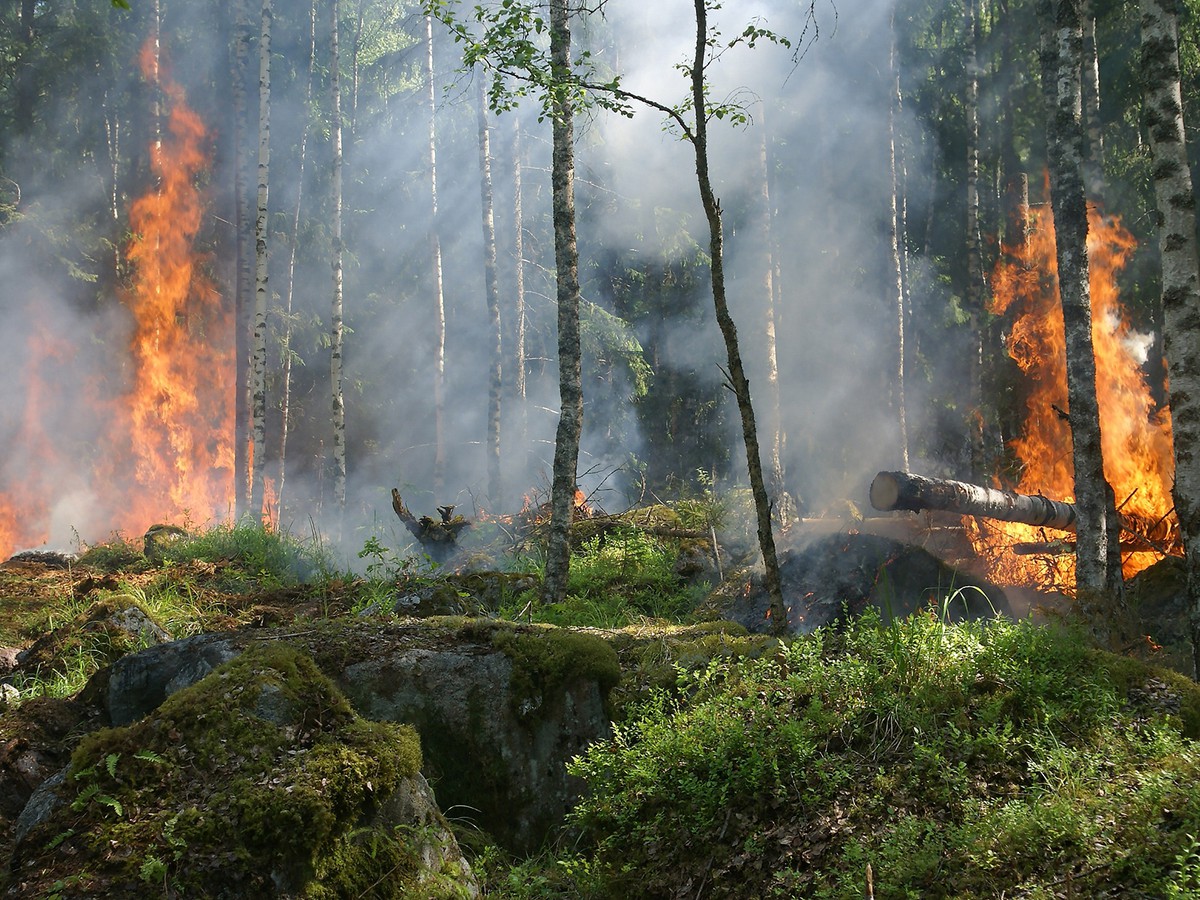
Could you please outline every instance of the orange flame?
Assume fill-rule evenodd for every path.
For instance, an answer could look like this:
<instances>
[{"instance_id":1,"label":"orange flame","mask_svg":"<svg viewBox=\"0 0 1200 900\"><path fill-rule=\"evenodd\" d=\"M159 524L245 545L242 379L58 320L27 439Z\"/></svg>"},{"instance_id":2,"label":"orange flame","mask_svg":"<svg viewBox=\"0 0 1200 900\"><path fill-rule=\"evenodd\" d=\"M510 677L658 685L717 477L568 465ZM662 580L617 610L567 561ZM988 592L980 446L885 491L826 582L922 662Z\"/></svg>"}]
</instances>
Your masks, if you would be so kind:
<instances>
[{"instance_id":1,"label":"orange flame","mask_svg":"<svg viewBox=\"0 0 1200 900\"><path fill-rule=\"evenodd\" d=\"M136 322L130 344L133 374L127 397L126 433L132 437L131 462L136 490L127 506L124 521L136 532L163 518L194 517L204 520L227 512L233 493L232 328L232 317L203 269L206 259L194 249L205 208L196 180L208 165L207 134L202 121L187 104L181 88L168 79L161 85L170 107L166 135L151 150L151 167L158 184L130 207L130 224L135 236L126 250L135 272L126 302ZM153 75L153 55L142 53L143 74Z\"/></svg>"},{"instance_id":2,"label":"orange flame","mask_svg":"<svg viewBox=\"0 0 1200 900\"><path fill-rule=\"evenodd\" d=\"M1154 531L1158 552L1143 543L1123 553L1123 567L1127 578L1149 565L1175 544L1171 494L1173 463L1169 413L1156 407L1146 376L1143 347L1118 299L1117 278L1136 246L1132 236L1116 218L1091 209L1088 242L1094 346L1105 472L1124 518L1143 525L1138 531ZM1008 248L992 275L992 311L1000 315L1011 310L1016 316L1007 341L1009 353L1027 378L1026 418L1022 435L1009 445L1021 467L1015 490L1065 500L1073 500L1073 472L1067 398L1064 326L1058 291L1054 228L1049 208L1031 209L1027 244ZM1072 555L1013 556L1009 551L1016 542L1045 542L1049 536L1028 525L968 521L967 525L993 579L1003 584L1027 584L1071 590L1075 582Z\"/></svg>"},{"instance_id":3,"label":"orange flame","mask_svg":"<svg viewBox=\"0 0 1200 900\"><path fill-rule=\"evenodd\" d=\"M47 424L73 416L68 402L83 402L106 413L103 433L93 436L96 460L80 459L73 464L91 509L73 511L97 537L112 531L139 534L157 521L202 522L228 513L233 495L233 319L204 270L207 259L194 248L205 210L203 195L196 183L208 165L207 132L179 86L167 80L161 85L169 111L164 135L151 148L151 169L157 183L130 207L130 228L134 235L126 250L134 274L122 299L133 320L125 356L108 346L113 369L72 395L39 390L47 383L40 370L59 360L70 361L80 350L64 339L48 340L49 327L33 325L29 346L32 363L27 367L20 449L23 456L42 461L49 471L55 442L46 437ZM0 559L6 559L15 548L47 541L52 510L67 484L40 482L36 473L5 471L0 502ZM145 77L156 76L153 53L144 48L140 58ZM121 384L118 397L101 398L104 383L115 377Z\"/></svg>"}]
</instances>

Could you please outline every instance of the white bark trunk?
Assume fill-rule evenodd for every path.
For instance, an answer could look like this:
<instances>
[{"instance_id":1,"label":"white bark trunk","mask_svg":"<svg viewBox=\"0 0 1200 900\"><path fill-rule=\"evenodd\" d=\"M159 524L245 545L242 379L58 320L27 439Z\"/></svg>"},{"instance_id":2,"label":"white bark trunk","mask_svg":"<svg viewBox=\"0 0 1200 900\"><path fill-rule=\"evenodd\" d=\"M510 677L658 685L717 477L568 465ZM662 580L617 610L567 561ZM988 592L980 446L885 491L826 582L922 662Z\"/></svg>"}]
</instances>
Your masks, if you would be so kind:
<instances>
[{"instance_id":1,"label":"white bark trunk","mask_svg":"<svg viewBox=\"0 0 1200 900\"><path fill-rule=\"evenodd\" d=\"M252 449L250 463L252 477L249 513L257 521L262 521L264 500L266 393L266 332L269 289L268 280L268 216L270 148L270 57L272 14L271 0L262 0L259 57L258 177L255 228L255 296L251 364L251 433Z\"/></svg>"},{"instance_id":2,"label":"white bark trunk","mask_svg":"<svg viewBox=\"0 0 1200 900\"><path fill-rule=\"evenodd\" d=\"M332 273L333 287L331 317L331 341L330 356L333 456L333 498L337 523L336 529L340 535L341 517L345 511L347 471L342 360L344 331L343 320L343 259L344 255L343 234L343 160L341 103L338 41L340 4L339 0L332 0L331 67L333 162L333 222Z\"/></svg>"},{"instance_id":3,"label":"white bark trunk","mask_svg":"<svg viewBox=\"0 0 1200 900\"><path fill-rule=\"evenodd\" d=\"M1195 198L1186 149L1178 53L1178 7L1174 0L1142 0L1142 52L1147 128L1153 156L1153 173L1159 216L1159 241L1161 256L1165 347L1169 377L1169 395L1175 455L1174 501L1183 536L1192 627L1194 673L1200 678L1200 256L1196 241Z\"/></svg>"}]
</instances>

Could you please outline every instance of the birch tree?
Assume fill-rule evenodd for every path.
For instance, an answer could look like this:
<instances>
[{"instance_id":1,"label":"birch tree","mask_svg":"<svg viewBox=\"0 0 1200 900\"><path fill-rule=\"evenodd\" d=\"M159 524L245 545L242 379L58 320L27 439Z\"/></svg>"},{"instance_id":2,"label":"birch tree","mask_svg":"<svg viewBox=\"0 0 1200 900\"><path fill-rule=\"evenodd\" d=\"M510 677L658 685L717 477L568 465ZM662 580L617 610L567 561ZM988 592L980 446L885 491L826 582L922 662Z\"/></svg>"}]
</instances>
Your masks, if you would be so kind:
<instances>
[{"instance_id":1,"label":"birch tree","mask_svg":"<svg viewBox=\"0 0 1200 900\"><path fill-rule=\"evenodd\" d=\"M272 12L271 0L262 0L259 55L258 177L255 228L255 294L251 367L251 431L252 449L250 462L252 475L249 513L257 522L262 520L264 498L266 395L266 337L268 294L268 246L267 241L270 150L270 59Z\"/></svg>"},{"instance_id":2,"label":"birch tree","mask_svg":"<svg viewBox=\"0 0 1200 900\"><path fill-rule=\"evenodd\" d=\"M232 93L235 220L234 224L236 255L234 296L235 318L235 517L240 518L250 508L249 437L249 389L250 323L251 298L253 290L253 233L247 170L247 90L251 33L247 0L235 0L232 64Z\"/></svg>"},{"instance_id":3,"label":"birch tree","mask_svg":"<svg viewBox=\"0 0 1200 900\"><path fill-rule=\"evenodd\" d=\"M502 502L502 490L500 464L502 365L502 341L494 203L491 167L490 132L484 79L481 72L478 84L478 132L482 228L484 252L484 277L489 331L487 429L486 452L489 497L493 506Z\"/></svg>"},{"instance_id":4,"label":"birch tree","mask_svg":"<svg viewBox=\"0 0 1200 900\"><path fill-rule=\"evenodd\" d=\"M1180 78L1178 35L1179 6L1175 0L1142 0L1142 72L1147 132L1153 156L1153 174L1158 210L1157 222L1162 270L1162 299L1165 323L1164 336L1169 378L1169 393L1175 460L1173 496L1184 542L1195 678L1200 678L1200 260L1197 248L1194 193L1186 148Z\"/></svg>"},{"instance_id":5,"label":"birch tree","mask_svg":"<svg viewBox=\"0 0 1200 900\"><path fill-rule=\"evenodd\" d=\"M434 81L433 15L425 16L425 98L428 117L428 137L425 162L427 167L429 190L429 208L428 235L431 290L434 307L433 405L434 409L434 493L439 496L444 486L445 466L445 360L446 320L443 283L442 258L439 225L437 161L436 92Z\"/></svg>"},{"instance_id":6,"label":"birch tree","mask_svg":"<svg viewBox=\"0 0 1200 900\"><path fill-rule=\"evenodd\" d=\"M278 450L277 497L282 518L287 466L287 448L290 419L292 368L293 363L292 340L293 322L292 318L295 281L295 268L298 248L309 132L307 118L300 139L296 194L293 212L287 272L281 345L282 362L280 411L281 419ZM305 95L305 111L311 107L316 50L317 0L312 0L310 7L309 51Z\"/></svg>"},{"instance_id":7,"label":"birch tree","mask_svg":"<svg viewBox=\"0 0 1200 900\"><path fill-rule=\"evenodd\" d=\"M1076 566L1077 606L1101 647L1112 643L1115 605L1111 575L1114 561L1119 579L1119 558L1110 562L1108 519L1113 494L1104 477L1094 359L1087 248L1088 223L1083 180L1083 138L1080 77L1082 50L1082 37L1077 0L1040 0L1041 24L1048 38L1044 45L1042 71L1050 106L1047 132L1059 289L1065 329L1067 361L1067 383L1074 476L1075 504L1077 509Z\"/></svg>"},{"instance_id":8,"label":"birch tree","mask_svg":"<svg viewBox=\"0 0 1200 900\"><path fill-rule=\"evenodd\" d=\"M898 174L896 128L896 116L899 104L899 77L896 65L895 23L893 14L890 24L889 63L889 80L892 86L887 118L888 138L888 164L890 184L890 205L888 222L889 240L889 260L888 287L895 310L896 334L895 380L894 391L899 436L900 466L906 472L909 467L909 441L906 403L907 359L905 346L907 330L906 305L901 258L902 226L901 219L900 180Z\"/></svg>"},{"instance_id":9,"label":"birch tree","mask_svg":"<svg viewBox=\"0 0 1200 900\"><path fill-rule=\"evenodd\" d=\"M333 222L333 239L331 260L332 287L330 350L331 400L332 417L334 504L340 532L340 520L345 509L347 472L342 360L344 331L343 316L343 158L341 100L338 41L339 29L340 0L333 0L331 7L331 40L330 71L332 102L331 136L333 141L332 178Z\"/></svg>"}]
</instances>

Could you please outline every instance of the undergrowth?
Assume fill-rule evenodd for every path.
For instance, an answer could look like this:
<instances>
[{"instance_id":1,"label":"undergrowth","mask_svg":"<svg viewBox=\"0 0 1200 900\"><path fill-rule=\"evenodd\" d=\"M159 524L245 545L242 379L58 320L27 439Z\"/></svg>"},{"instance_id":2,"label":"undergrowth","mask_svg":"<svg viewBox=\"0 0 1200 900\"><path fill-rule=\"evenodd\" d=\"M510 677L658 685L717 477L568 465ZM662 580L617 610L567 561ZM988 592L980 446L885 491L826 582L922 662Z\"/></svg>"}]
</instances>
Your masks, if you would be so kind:
<instances>
[{"instance_id":1,"label":"undergrowth","mask_svg":"<svg viewBox=\"0 0 1200 900\"><path fill-rule=\"evenodd\" d=\"M1104 655L1091 652L1080 637L1028 624L948 625L921 616L884 627L869 614L838 635L821 633L797 640L770 659L715 662L704 671L683 675L676 690L652 693L616 731L613 740L594 746L570 768L589 788L573 819L592 842L584 859L573 857L578 896L672 896L861 898L867 864L872 865L876 898L1053 896L1052 886L1070 882L1079 896L1186 896L1197 879L1200 753L1176 715L1130 707Z\"/></svg>"}]
</instances>

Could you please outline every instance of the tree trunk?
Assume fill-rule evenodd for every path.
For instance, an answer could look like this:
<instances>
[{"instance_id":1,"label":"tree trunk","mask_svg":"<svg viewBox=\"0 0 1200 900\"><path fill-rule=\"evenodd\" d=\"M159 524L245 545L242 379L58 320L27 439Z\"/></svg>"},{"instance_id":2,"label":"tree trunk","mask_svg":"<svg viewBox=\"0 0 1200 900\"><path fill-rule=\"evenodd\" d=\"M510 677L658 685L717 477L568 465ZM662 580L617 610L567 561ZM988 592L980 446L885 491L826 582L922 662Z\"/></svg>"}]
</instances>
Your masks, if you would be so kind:
<instances>
[{"instance_id":1,"label":"tree trunk","mask_svg":"<svg viewBox=\"0 0 1200 900\"><path fill-rule=\"evenodd\" d=\"M542 596L546 603L559 602L566 597L570 561L569 528L574 510L578 456L583 417L579 307L578 259L575 222L573 133L573 105L567 91L560 91L554 101L552 168L553 213L557 283L560 414L556 435L551 494L551 516ZM550 27L551 59L556 84L566 84L571 66L568 0L550 0Z\"/></svg>"},{"instance_id":2,"label":"tree trunk","mask_svg":"<svg viewBox=\"0 0 1200 900\"><path fill-rule=\"evenodd\" d=\"M1169 394L1175 459L1174 500L1184 544L1193 649L1194 675L1200 679L1200 313L1200 259L1196 240L1195 199L1186 149L1178 51L1178 9L1177 0L1142 0L1142 72L1144 81L1147 130L1152 151L1161 259L1165 349L1169 376Z\"/></svg>"},{"instance_id":3,"label":"tree trunk","mask_svg":"<svg viewBox=\"0 0 1200 900\"><path fill-rule=\"evenodd\" d=\"M1091 337L1092 327L1087 250L1088 223L1082 173L1083 153L1080 82L1082 39L1076 0L1041 0L1042 24L1052 35L1042 62L1043 78L1051 80L1054 105L1049 109L1048 150L1060 297L1063 310L1067 356L1068 399L1073 451L1075 502L1078 512L1076 558L1077 605L1100 646L1108 646L1112 643L1114 616L1120 599L1112 591L1120 585L1120 559L1109 560L1108 517L1112 493L1103 474L1094 354Z\"/></svg>"},{"instance_id":4,"label":"tree trunk","mask_svg":"<svg viewBox=\"0 0 1200 900\"><path fill-rule=\"evenodd\" d=\"M972 477L982 478L989 467L985 460L983 400L983 344L985 305L980 222L978 83L977 48L979 34L976 12L976 0L967 0L965 7L964 31L967 50L966 63L967 73L964 112L967 123L966 152L967 156L965 246L967 267L966 278L965 303L970 319L971 344L970 348L968 397Z\"/></svg>"},{"instance_id":5,"label":"tree trunk","mask_svg":"<svg viewBox=\"0 0 1200 900\"><path fill-rule=\"evenodd\" d=\"M695 131L692 136L699 190L709 229L712 286L716 318L726 346L729 379L739 407L751 489L755 504L759 545L762 553L773 629L781 631L788 627L771 519L771 508L765 485L756 424L749 386L742 361L736 327L728 308L725 290L721 209L711 183L708 158L705 83L704 76L710 37L707 25L707 0L694 0L696 23L695 50L690 70L693 106L696 113Z\"/></svg>"},{"instance_id":6,"label":"tree trunk","mask_svg":"<svg viewBox=\"0 0 1200 900\"><path fill-rule=\"evenodd\" d=\"M1080 13L1083 32L1082 104L1084 121L1086 126L1085 183L1088 193L1093 196L1102 196L1105 189L1103 132L1100 111L1101 106L1099 60L1096 38L1096 21L1092 0L1080 0Z\"/></svg>"},{"instance_id":7,"label":"tree trunk","mask_svg":"<svg viewBox=\"0 0 1200 900\"><path fill-rule=\"evenodd\" d=\"M343 345L343 259L344 255L343 234L343 160L341 104L338 43L340 0L333 0L331 7L331 49L330 72L332 99L333 179L333 234L331 267L333 285L331 316L331 336L330 359L332 418L335 530L340 535L342 518L345 508L347 471L342 363Z\"/></svg>"},{"instance_id":8,"label":"tree trunk","mask_svg":"<svg viewBox=\"0 0 1200 900\"><path fill-rule=\"evenodd\" d=\"M435 321L433 374L434 437L434 456L433 485L435 494L440 495L444 487L445 467L445 351L446 329L442 260L439 227L436 143L436 98L435 94L432 16L428 14L425 19L426 34L425 75L426 101L429 119L426 162L429 175L430 196L429 235L431 291L434 303Z\"/></svg>"},{"instance_id":9,"label":"tree trunk","mask_svg":"<svg viewBox=\"0 0 1200 900\"><path fill-rule=\"evenodd\" d=\"M486 463L488 478L488 493L491 507L495 508L503 502L500 463L502 367L502 340L493 188L491 169L490 131L488 120L484 73L480 71L478 81L478 131L485 290L489 327L489 341L490 349L488 362L489 384L487 418Z\"/></svg>"},{"instance_id":10,"label":"tree trunk","mask_svg":"<svg viewBox=\"0 0 1200 900\"><path fill-rule=\"evenodd\" d=\"M906 401L906 307L901 263L900 186L897 170L896 133L896 114L900 98L899 77L895 60L895 32L893 15L890 31L889 58L889 70L892 86L887 118L888 138L888 164L890 183L889 238L889 269L888 286L893 295L890 299L895 311L896 330L895 383L893 387L901 467L905 469L909 468L909 440Z\"/></svg>"},{"instance_id":11,"label":"tree trunk","mask_svg":"<svg viewBox=\"0 0 1200 900\"><path fill-rule=\"evenodd\" d=\"M513 116L512 143L513 217L513 249L515 265L514 300L515 335L513 356L514 392L518 402L520 427L519 442L523 453L529 453L526 371L526 335L524 233L521 124L519 116Z\"/></svg>"},{"instance_id":12,"label":"tree trunk","mask_svg":"<svg viewBox=\"0 0 1200 900\"><path fill-rule=\"evenodd\" d=\"M249 513L255 521L262 522L265 486L266 354L266 334L268 294L268 247L267 242L270 146L270 54L272 15L271 0L262 0L259 58L258 178L255 229L256 256L254 320L251 366L251 429L252 449L250 463L252 475Z\"/></svg>"},{"instance_id":13,"label":"tree trunk","mask_svg":"<svg viewBox=\"0 0 1200 900\"><path fill-rule=\"evenodd\" d=\"M773 249L772 220L773 213L770 188L768 131L765 120L765 106L761 101L757 104L761 137L757 156L759 194L756 213L758 220L755 241L758 245L756 257L764 308L766 374L769 413L768 450L768 468L769 496L774 500L778 522L782 528L788 528L794 515L791 498L786 491L783 464L783 451L782 404L779 381L777 345L777 310L775 302L775 261Z\"/></svg>"},{"instance_id":14,"label":"tree trunk","mask_svg":"<svg viewBox=\"0 0 1200 900\"><path fill-rule=\"evenodd\" d=\"M235 0L235 21L232 90L233 119L236 263L235 288L235 517L239 519L250 509L249 411L249 382L250 338L253 285L253 234L248 172L248 120L247 91L251 34L246 0Z\"/></svg>"},{"instance_id":15,"label":"tree trunk","mask_svg":"<svg viewBox=\"0 0 1200 900\"><path fill-rule=\"evenodd\" d=\"M870 486L870 500L874 508L882 511L903 510L915 511L936 510L962 515L980 516L1067 531L1075 529L1077 513L1074 505L1040 496L1027 495L950 480L928 478L904 472L879 472Z\"/></svg>"},{"instance_id":16,"label":"tree trunk","mask_svg":"<svg viewBox=\"0 0 1200 900\"><path fill-rule=\"evenodd\" d=\"M280 406L281 418L278 452L278 465L276 494L281 521L283 516L287 464L286 457L290 417L290 395L292 368L292 356L291 343L293 327L292 315L295 281L295 266L298 248L309 130L307 123L302 131L300 146L296 193L289 250L281 348L282 361ZM310 11L309 57L304 110L311 109L316 47L317 0L312 0Z\"/></svg>"}]
</instances>

